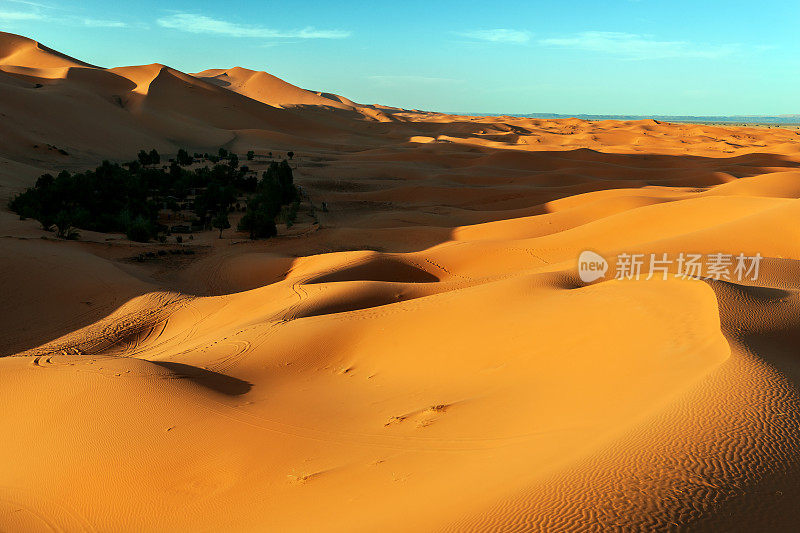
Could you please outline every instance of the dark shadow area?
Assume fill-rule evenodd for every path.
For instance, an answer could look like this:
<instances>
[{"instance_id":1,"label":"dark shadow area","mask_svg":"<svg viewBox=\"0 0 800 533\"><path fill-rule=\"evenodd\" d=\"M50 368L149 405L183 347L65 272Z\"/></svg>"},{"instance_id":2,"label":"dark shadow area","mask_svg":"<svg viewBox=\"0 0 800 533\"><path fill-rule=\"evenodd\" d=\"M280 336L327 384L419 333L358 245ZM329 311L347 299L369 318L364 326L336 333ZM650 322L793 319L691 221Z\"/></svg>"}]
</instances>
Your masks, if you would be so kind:
<instances>
[{"instance_id":1,"label":"dark shadow area","mask_svg":"<svg viewBox=\"0 0 800 533\"><path fill-rule=\"evenodd\" d=\"M167 369L181 377L184 377L204 387L226 395L235 396L245 394L251 390L252 384L246 381L223 374L181 363L166 361L149 361L154 364Z\"/></svg>"},{"instance_id":2,"label":"dark shadow area","mask_svg":"<svg viewBox=\"0 0 800 533\"><path fill-rule=\"evenodd\" d=\"M414 298L393 298L383 294L366 294L354 297L344 301L322 302L308 306L297 313L293 319L307 318L348 312L365 310L403 301Z\"/></svg>"},{"instance_id":3,"label":"dark shadow area","mask_svg":"<svg viewBox=\"0 0 800 533\"><path fill-rule=\"evenodd\" d=\"M422 269L391 257L378 256L360 264L339 270L313 278L307 281L308 284L351 281L367 281L413 283L430 283L439 281L438 277Z\"/></svg>"},{"instance_id":4,"label":"dark shadow area","mask_svg":"<svg viewBox=\"0 0 800 533\"><path fill-rule=\"evenodd\" d=\"M705 280L717 295L722 330L729 339L743 345L752 353L788 377L797 386L800 381L800 291L766 286L751 286L722 281ZM763 270L768 276L772 271L796 273L800 271L800 261L768 258L764 262Z\"/></svg>"},{"instance_id":5,"label":"dark shadow area","mask_svg":"<svg viewBox=\"0 0 800 533\"><path fill-rule=\"evenodd\" d=\"M454 227L532 215L548 212L545 204L568 197L608 189L637 189L654 186L687 188L699 192L739 179L775 172L800 168L800 162L781 154L756 153L727 157L638 153L607 153L585 148L569 150L529 151L448 143L419 144L407 142L390 144L357 152L341 152L334 162L323 168L314 168L314 178L300 183L311 197L327 203L331 211L324 219L339 227L357 227L356 218L372 224L368 214L381 223L378 231L387 229L388 220L405 220L427 227ZM408 127L407 136L417 135L434 126L429 124L415 124ZM438 243L427 240L421 249ZM481 128L478 124L468 124L471 129ZM401 250L384 248L388 252Z\"/></svg>"},{"instance_id":6,"label":"dark shadow area","mask_svg":"<svg viewBox=\"0 0 800 533\"><path fill-rule=\"evenodd\" d=\"M217 86L226 88L232 85L231 83L213 76L194 76L198 79Z\"/></svg>"}]
</instances>

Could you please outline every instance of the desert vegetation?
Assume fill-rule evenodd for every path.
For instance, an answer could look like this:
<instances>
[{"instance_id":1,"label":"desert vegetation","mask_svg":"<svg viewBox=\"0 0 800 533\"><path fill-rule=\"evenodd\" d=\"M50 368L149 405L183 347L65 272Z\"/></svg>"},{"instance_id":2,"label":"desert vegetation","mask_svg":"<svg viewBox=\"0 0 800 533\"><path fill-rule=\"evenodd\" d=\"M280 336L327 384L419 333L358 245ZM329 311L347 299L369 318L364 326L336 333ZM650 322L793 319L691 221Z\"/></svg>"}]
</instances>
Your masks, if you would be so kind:
<instances>
[{"instance_id":1,"label":"desert vegetation","mask_svg":"<svg viewBox=\"0 0 800 533\"><path fill-rule=\"evenodd\" d=\"M63 170L55 176L47 172L38 178L35 185L10 200L9 207L22 218L34 218L47 230L54 229L60 238L77 239L79 229L109 233L116 232L125 233L130 240L144 242L170 232L170 227L160 222L159 213L191 212L189 223L175 226L179 231L217 228L221 233L232 226L227 214L237 208L246 211L239 224L239 230L248 232L252 239L273 237L277 234L276 220L281 213L288 226L292 224L299 205L300 195L294 183L292 170L287 161L271 162L260 178L248 166L240 166L238 155L221 147L216 155L202 154L191 155L182 147L168 165L161 165L162 157L155 149L139 151L137 159L121 164L104 161L93 170L75 173ZM253 161L254 153L250 150L248 160ZM196 163L210 163L190 169Z\"/></svg>"}]
</instances>

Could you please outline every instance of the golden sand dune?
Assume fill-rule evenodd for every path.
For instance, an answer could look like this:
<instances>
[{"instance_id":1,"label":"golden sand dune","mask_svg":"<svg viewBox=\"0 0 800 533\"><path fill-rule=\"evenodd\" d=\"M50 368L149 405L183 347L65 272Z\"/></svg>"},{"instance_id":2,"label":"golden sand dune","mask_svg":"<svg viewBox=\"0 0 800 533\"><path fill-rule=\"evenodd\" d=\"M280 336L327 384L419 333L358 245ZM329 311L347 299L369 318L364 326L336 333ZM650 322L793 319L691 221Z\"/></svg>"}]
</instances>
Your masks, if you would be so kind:
<instances>
[{"instance_id":1,"label":"golden sand dune","mask_svg":"<svg viewBox=\"0 0 800 533\"><path fill-rule=\"evenodd\" d=\"M633 122L452 116L368 106L300 89L267 74L231 68L189 75L159 64L104 70L74 61L24 38L2 34L1 110L0 182L3 199L29 185L44 171L94 166L100 158L130 160L140 148L274 152L294 151L295 180L316 204L325 201L330 210L269 241L250 242L239 232L196 234L193 256L171 256L139 264L132 256L178 246L132 243L121 237L83 231L79 242L57 241L29 220L1 211L0 357L0 529L19 531L61 530L430 531L793 530L800 521L800 370L796 353L800 336L800 135L797 130ZM758 281L675 278L581 282L575 264L584 249L611 259L622 253L762 254Z\"/></svg>"},{"instance_id":2,"label":"golden sand dune","mask_svg":"<svg viewBox=\"0 0 800 533\"><path fill-rule=\"evenodd\" d=\"M264 103L278 107L284 105L294 106L299 105L311 105L336 107L343 109L353 109L354 106L345 105L341 99L327 98L317 93L299 88L265 72L251 70L238 67L230 69L211 69L192 75L194 76Z\"/></svg>"},{"instance_id":3,"label":"golden sand dune","mask_svg":"<svg viewBox=\"0 0 800 533\"><path fill-rule=\"evenodd\" d=\"M56 51L28 38L0 31L0 63L4 64L19 65L35 68L50 68L80 66L91 67L91 65Z\"/></svg>"},{"instance_id":4,"label":"golden sand dune","mask_svg":"<svg viewBox=\"0 0 800 533\"><path fill-rule=\"evenodd\" d=\"M367 119L388 122L392 121L387 109L372 105L360 105L344 97L330 93L318 92L302 89L286 82L266 72L249 70L241 67L236 67L229 69L210 69L192 75L198 78L208 82L274 107L296 108L310 106L343 110L359 115Z\"/></svg>"}]
</instances>

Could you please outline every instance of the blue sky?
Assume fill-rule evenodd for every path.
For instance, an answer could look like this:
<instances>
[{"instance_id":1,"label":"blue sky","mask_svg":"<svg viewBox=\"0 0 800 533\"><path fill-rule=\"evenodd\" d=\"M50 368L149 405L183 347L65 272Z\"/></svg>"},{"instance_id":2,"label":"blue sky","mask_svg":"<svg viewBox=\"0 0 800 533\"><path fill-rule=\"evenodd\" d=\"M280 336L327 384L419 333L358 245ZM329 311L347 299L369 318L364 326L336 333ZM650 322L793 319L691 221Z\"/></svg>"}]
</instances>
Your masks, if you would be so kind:
<instances>
[{"instance_id":1,"label":"blue sky","mask_svg":"<svg viewBox=\"0 0 800 533\"><path fill-rule=\"evenodd\" d=\"M407 0L403 2L329 1L161 1L113 2L94 0L0 0L0 29L24 35L83 60L106 67L159 62L187 72L235 66L267 71L305 88L342 94L356 101L451 112L520 113L539 112L613 114L800 114L800 1L568 0L537 0L501 2Z\"/></svg>"}]
</instances>

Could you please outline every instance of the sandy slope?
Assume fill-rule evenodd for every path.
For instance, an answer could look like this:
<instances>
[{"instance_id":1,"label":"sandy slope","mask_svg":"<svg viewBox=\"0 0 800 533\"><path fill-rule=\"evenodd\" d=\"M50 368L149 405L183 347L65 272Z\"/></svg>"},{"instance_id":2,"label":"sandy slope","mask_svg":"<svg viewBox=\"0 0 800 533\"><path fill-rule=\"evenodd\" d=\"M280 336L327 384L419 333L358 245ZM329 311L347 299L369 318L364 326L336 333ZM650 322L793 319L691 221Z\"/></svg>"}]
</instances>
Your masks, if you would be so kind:
<instances>
[{"instance_id":1,"label":"sandy slope","mask_svg":"<svg viewBox=\"0 0 800 533\"><path fill-rule=\"evenodd\" d=\"M238 67L230 69L211 69L192 75L198 78L233 91L272 106L290 106L305 105L328 106L343 109L354 109L355 105L345 105L340 99L326 98L317 93L299 88L265 72L251 70Z\"/></svg>"},{"instance_id":2,"label":"sandy slope","mask_svg":"<svg viewBox=\"0 0 800 533\"><path fill-rule=\"evenodd\" d=\"M252 244L237 233L197 235L192 257L132 262L138 252L178 246L143 245L84 231L81 242L58 242L31 222L0 211L0 356L0 428L0 530L65 530L481 531L732 530L795 530L800 522L800 369L797 348L800 337L800 135L795 130L630 122L459 117L355 104L341 97L305 91L268 75L236 68L189 75L159 64L101 70L9 34L0 34L0 134L0 196L7 198L47 170L88 167L102 158L128 159L140 148L207 150L223 145L240 152L295 152L296 180L318 206L325 200L330 211L277 239ZM762 276L754 285L708 280L603 281L586 286L577 278L576 258L586 248L610 257L622 252L762 253Z\"/></svg>"}]
</instances>

